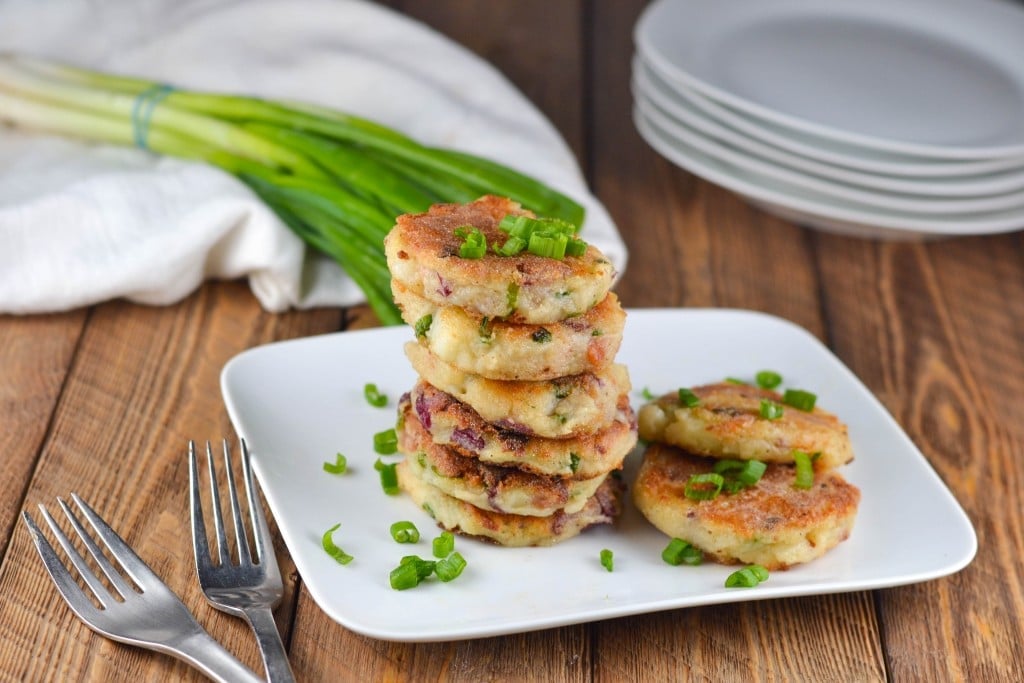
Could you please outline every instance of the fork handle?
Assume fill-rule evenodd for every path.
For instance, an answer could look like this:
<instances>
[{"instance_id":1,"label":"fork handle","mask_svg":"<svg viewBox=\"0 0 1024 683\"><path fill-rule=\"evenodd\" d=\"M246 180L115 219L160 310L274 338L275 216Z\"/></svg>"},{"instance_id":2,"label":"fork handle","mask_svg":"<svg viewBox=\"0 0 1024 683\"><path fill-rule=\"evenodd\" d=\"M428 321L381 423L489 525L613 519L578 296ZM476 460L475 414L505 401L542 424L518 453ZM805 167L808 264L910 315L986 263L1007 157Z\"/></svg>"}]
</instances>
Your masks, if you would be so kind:
<instances>
[{"instance_id":1,"label":"fork handle","mask_svg":"<svg viewBox=\"0 0 1024 683\"><path fill-rule=\"evenodd\" d=\"M270 608L243 608L244 616L255 633L263 660L267 676L267 680L271 683L294 683L294 678L285 649Z\"/></svg>"},{"instance_id":2,"label":"fork handle","mask_svg":"<svg viewBox=\"0 0 1024 683\"><path fill-rule=\"evenodd\" d=\"M245 666L205 631L199 631L188 635L175 644L175 650L170 653L194 666L212 679L221 683L263 683L261 679Z\"/></svg>"}]
</instances>

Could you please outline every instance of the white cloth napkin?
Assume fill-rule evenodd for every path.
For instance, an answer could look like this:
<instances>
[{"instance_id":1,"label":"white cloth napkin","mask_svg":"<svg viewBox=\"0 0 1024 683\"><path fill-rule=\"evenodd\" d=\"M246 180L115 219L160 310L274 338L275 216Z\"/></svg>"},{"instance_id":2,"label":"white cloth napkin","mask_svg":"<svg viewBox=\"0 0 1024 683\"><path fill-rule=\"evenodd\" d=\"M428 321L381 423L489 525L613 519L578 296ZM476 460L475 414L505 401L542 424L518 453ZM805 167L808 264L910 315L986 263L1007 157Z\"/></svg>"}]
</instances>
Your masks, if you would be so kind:
<instances>
[{"instance_id":1,"label":"white cloth napkin","mask_svg":"<svg viewBox=\"0 0 1024 683\"><path fill-rule=\"evenodd\" d=\"M380 6L355 0L136 0L132 2L66 2L62 0L9 0L0 3L0 48L109 71L137 75L183 87L308 101L365 116L404 132L426 144L447 146L493 158L562 190L587 207L583 237L603 250L621 273L627 252L606 211L588 191L572 154L551 124L491 65L423 25ZM161 305L182 299L204 279L248 276L252 291L267 310L357 303L364 297L333 261L312 253L243 185L217 169L134 150L17 133L0 126L0 311L22 313L64 310L117 297Z\"/></svg>"}]
</instances>

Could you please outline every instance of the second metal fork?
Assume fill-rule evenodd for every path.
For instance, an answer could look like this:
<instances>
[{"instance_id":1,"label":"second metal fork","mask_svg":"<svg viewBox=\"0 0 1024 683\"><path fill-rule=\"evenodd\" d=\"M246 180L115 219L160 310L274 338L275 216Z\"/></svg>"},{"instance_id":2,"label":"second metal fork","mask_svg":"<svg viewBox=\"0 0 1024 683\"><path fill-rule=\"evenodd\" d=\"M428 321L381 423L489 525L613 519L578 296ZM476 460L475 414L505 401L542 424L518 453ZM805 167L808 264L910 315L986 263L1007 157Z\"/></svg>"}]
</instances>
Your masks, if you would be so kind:
<instances>
[{"instance_id":1,"label":"second metal fork","mask_svg":"<svg viewBox=\"0 0 1024 683\"><path fill-rule=\"evenodd\" d=\"M252 559L235 485L228 442L223 440L224 462L235 534L238 564L233 564L229 554L211 445L206 442L206 453L211 485L211 497L217 549L216 564L211 556L200 497L198 469L194 443L189 441L190 492L192 529L196 568L201 586L209 602L218 609L245 619L256 634L268 679L271 683L294 681L285 650L271 611L283 597L283 585L266 520L254 489L248 450L245 441L241 440L241 463L257 560Z\"/></svg>"}]
</instances>

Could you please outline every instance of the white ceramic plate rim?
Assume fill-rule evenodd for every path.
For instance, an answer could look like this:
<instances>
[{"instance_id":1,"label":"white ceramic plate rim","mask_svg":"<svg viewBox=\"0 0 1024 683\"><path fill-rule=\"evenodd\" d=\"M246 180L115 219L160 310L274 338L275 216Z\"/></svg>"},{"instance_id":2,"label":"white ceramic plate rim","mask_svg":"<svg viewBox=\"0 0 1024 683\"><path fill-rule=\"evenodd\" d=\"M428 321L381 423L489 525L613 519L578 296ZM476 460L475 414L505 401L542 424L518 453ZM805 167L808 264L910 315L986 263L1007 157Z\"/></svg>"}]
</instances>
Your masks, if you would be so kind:
<instances>
[{"instance_id":1,"label":"white ceramic plate rim","mask_svg":"<svg viewBox=\"0 0 1024 683\"><path fill-rule=\"evenodd\" d=\"M763 586L749 590L725 589L722 584L731 569L710 563L700 567L669 567L659 557L667 539L644 521L629 503L618 528L596 528L553 548L504 549L460 537L455 544L469 562L466 572L452 584L431 583L401 593L388 588L387 573L402 555L412 552L429 557L429 540L437 533L428 516L404 496L386 497L380 490L369 443L372 433L393 422L394 398L415 380L400 347L411 336L407 327L331 334L272 344L243 352L225 366L220 383L234 428L250 445L255 470L281 533L311 596L329 616L350 629L377 638L401 641L434 641L498 635L647 612L708 604L870 589L926 581L958 571L973 559L977 541L969 520L931 467L873 395L811 334L787 321L756 312L702 309L630 310L620 360L628 364L636 386L668 391L676 384L718 380L725 374L748 376L768 366L780 371L789 385L812 389L847 421L858 458L842 471L864 493L857 523L850 539L816 562L774 574ZM334 539L357 559L340 567L320 549L320 534L337 521L342 524ZM417 547L399 546L388 537L388 525L399 519L413 520L424 535ZM388 410L369 407L362 395L362 383L372 379L393 398ZM346 452L351 472L337 477L324 473L320 465L338 450ZM597 561L602 547L615 550L615 573L607 573Z\"/></svg>"},{"instance_id":2,"label":"white ceramic plate rim","mask_svg":"<svg viewBox=\"0 0 1024 683\"><path fill-rule=\"evenodd\" d=\"M672 138L745 171L773 179L836 199L862 205L867 209L915 214L925 217L940 215L973 214L995 211L1009 211L1024 207L1024 191L1000 195L966 198L915 197L867 188L860 188L819 176L797 169L792 169L750 154L744 150L702 134L680 120L674 118L643 91L635 90L635 104L647 119L656 123L659 129Z\"/></svg>"},{"instance_id":3,"label":"white ceramic plate rim","mask_svg":"<svg viewBox=\"0 0 1024 683\"><path fill-rule=\"evenodd\" d=\"M974 235L1014 231L1024 227L1024 212L1004 212L961 217L937 216L926 217L872 210L834 199L736 168L669 137L639 111L634 110L634 121L642 137L660 154L673 163L701 177L751 199L784 208L790 217L814 226L845 233L877 237L896 238L912 236L935 236Z\"/></svg>"},{"instance_id":4,"label":"white ceramic plate rim","mask_svg":"<svg viewBox=\"0 0 1024 683\"><path fill-rule=\"evenodd\" d=\"M943 198L955 197L974 198L1007 193L1024 189L1024 171L994 178L964 179L896 177L874 173L862 172L823 162L765 143L722 124L698 109L677 91L670 90L651 67L638 56L633 65L634 89L680 123L721 142L798 172L864 188L913 195Z\"/></svg>"},{"instance_id":5,"label":"white ceramic plate rim","mask_svg":"<svg viewBox=\"0 0 1024 683\"><path fill-rule=\"evenodd\" d=\"M657 27L671 25L682 27L699 24L706 45L716 40L714 30L708 28L707 22L693 16L694 9L731 13L738 6L734 3L720 3L709 0L699 3L688 0L659 0L647 8L636 25L634 37L638 49L649 59L656 62L679 80L705 95L746 113L801 132L868 148L909 154L936 159L980 159L1024 155L1024 143L987 146L941 146L886 139L833 127L823 122L814 122L758 103L724 89L719 84L708 82L687 70L687 65L673 62L659 45ZM1024 15L1006 3L980 0L968 3L958 0L920 0L913 6L910 0L903 0L900 9L910 15L914 10L925 13L932 19L942 19L944 11L951 13L947 26L931 36L938 40L948 38L948 34L964 26L964 21L983 24L977 35L985 33L984 28L1001 33L1008 30L1008 25L1024 26ZM901 24L894 19L893 5L885 0L834 0L829 3L809 3L791 0L758 0L749 9L759 18L770 18L776 11L810 8L820 11L853 11L878 23L918 28L915 22L906 20ZM1019 64L1012 67L1002 55L996 55L1002 63L1024 89L1024 75ZM982 40L972 46L977 54L986 54L991 46Z\"/></svg>"},{"instance_id":6,"label":"white ceramic plate rim","mask_svg":"<svg viewBox=\"0 0 1024 683\"><path fill-rule=\"evenodd\" d=\"M636 53L638 60L669 87L677 98L685 101L701 111L708 119L715 120L739 132L780 148L811 159L855 170L897 176L929 178L966 178L1011 172L1018 176L1024 168L1024 158L1004 158L981 160L924 160L916 157L851 146L841 142L806 136L799 131L785 128L732 109L703 95L663 70L663 66L646 58L641 50Z\"/></svg>"}]
</instances>

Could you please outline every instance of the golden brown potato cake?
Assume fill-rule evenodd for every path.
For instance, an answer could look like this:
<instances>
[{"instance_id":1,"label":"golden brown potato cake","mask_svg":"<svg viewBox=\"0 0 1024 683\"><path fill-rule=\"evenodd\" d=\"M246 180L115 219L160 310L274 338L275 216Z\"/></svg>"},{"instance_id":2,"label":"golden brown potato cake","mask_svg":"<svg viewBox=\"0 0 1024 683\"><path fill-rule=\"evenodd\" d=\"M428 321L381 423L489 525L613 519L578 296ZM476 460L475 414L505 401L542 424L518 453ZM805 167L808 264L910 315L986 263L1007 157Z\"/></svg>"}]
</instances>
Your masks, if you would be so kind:
<instances>
[{"instance_id":1,"label":"golden brown potato cake","mask_svg":"<svg viewBox=\"0 0 1024 683\"><path fill-rule=\"evenodd\" d=\"M490 380L458 369L442 361L417 342L407 342L405 350L414 370L427 382L467 404L487 421L510 431L550 438L565 438L601 430L612 422L617 411L618 397L630 390L628 373L623 365L613 364L597 373L587 373L538 382Z\"/></svg>"},{"instance_id":2,"label":"golden brown potato cake","mask_svg":"<svg viewBox=\"0 0 1024 683\"><path fill-rule=\"evenodd\" d=\"M589 245L582 256L559 259L537 256L525 251L515 256L499 256L489 248L503 245L508 236L497 227L506 214L533 216L509 199L486 196L467 204L438 204L421 214L399 216L395 225L385 239L385 254L392 277L413 292L441 306L458 306L476 315L529 324L547 324L583 314L605 298L613 281L614 267L596 247ZM464 226L476 227L485 236L489 247L486 255L480 259L460 258L458 252L463 240L454 233Z\"/></svg>"},{"instance_id":3,"label":"golden brown potato cake","mask_svg":"<svg viewBox=\"0 0 1024 683\"><path fill-rule=\"evenodd\" d=\"M711 558L724 563L758 563L769 569L781 569L817 558L847 538L851 532L860 498L860 491L834 471L817 471L810 489L794 489L795 467L783 464L769 464L760 481L754 486L735 493L721 493L712 500L696 501L686 497L684 491L692 475L711 471L715 460L693 455L664 444L652 444L646 451L633 488L634 502L643 515L659 530L671 537L684 540L699 548Z\"/></svg>"},{"instance_id":4,"label":"golden brown potato cake","mask_svg":"<svg viewBox=\"0 0 1024 683\"><path fill-rule=\"evenodd\" d=\"M531 474L515 468L490 465L473 458L458 455L446 446L435 444L408 405L398 432L398 447L400 451L416 459L421 469L421 480L446 494L482 509L512 514L545 517L563 509L567 514L579 511L608 475L605 473L589 479L564 478Z\"/></svg>"},{"instance_id":5,"label":"golden brown potato cake","mask_svg":"<svg viewBox=\"0 0 1024 683\"><path fill-rule=\"evenodd\" d=\"M543 380L598 370L612 363L621 343L625 314L614 293L610 293L598 304L581 316L543 325L527 325L484 319L456 306L441 306L413 292L396 280L392 280L392 290L405 322L414 326L428 315L431 323L417 339L440 359L466 372L497 380Z\"/></svg>"},{"instance_id":6,"label":"golden brown potato cake","mask_svg":"<svg viewBox=\"0 0 1024 683\"><path fill-rule=\"evenodd\" d=\"M643 406L638 413L640 439L671 444L695 454L719 458L755 459L767 462L792 463L795 449L809 454L820 453L815 468L830 469L853 460L853 453L846 426L836 416L817 407L808 412L782 404L782 396L776 392L747 385L728 383L719 383L691 388L701 402L694 407L687 407L680 402L677 392L667 394ZM779 419L771 420L760 416L761 400L768 400L782 405L783 413Z\"/></svg>"},{"instance_id":7,"label":"golden brown potato cake","mask_svg":"<svg viewBox=\"0 0 1024 683\"><path fill-rule=\"evenodd\" d=\"M614 420L605 428L576 437L561 439L534 437L503 429L486 421L472 408L421 380L414 387L409 395L399 401L399 416L404 415L410 405L422 426L429 431L433 441L450 447L454 453L492 464L515 467L530 473L567 477L591 478L621 467L623 460L637 443L636 420L627 395L620 395Z\"/></svg>"},{"instance_id":8,"label":"golden brown potato cake","mask_svg":"<svg viewBox=\"0 0 1024 683\"><path fill-rule=\"evenodd\" d=\"M512 547L552 545L577 535L591 526L612 523L621 512L621 486L615 477L608 477L579 512L570 514L560 511L546 517L515 515L484 510L445 494L422 480L423 469L416 461L416 457L408 457L397 465L399 484L417 504L424 508L437 522L439 526L453 532L481 538Z\"/></svg>"}]
</instances>

